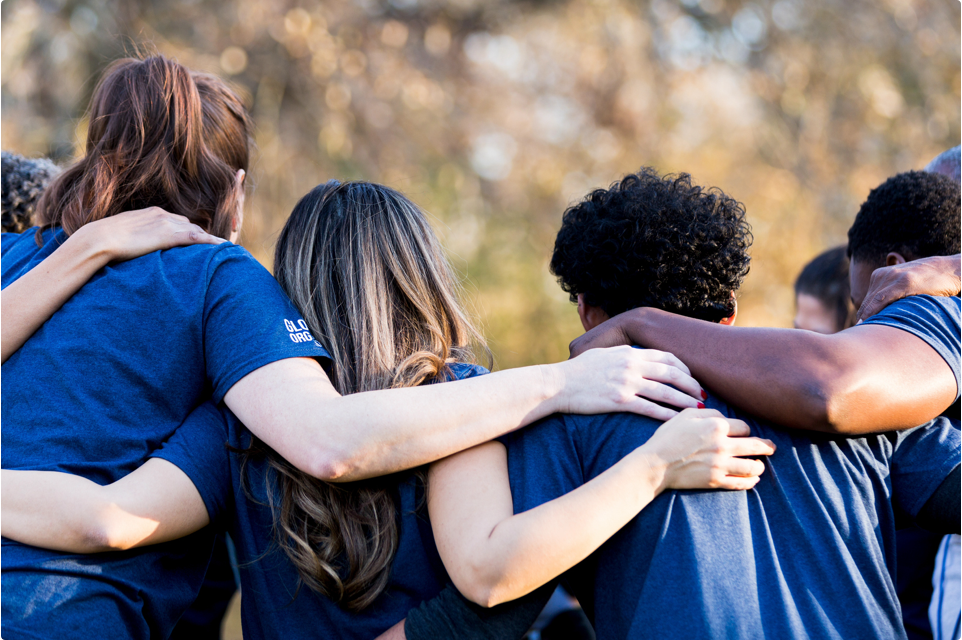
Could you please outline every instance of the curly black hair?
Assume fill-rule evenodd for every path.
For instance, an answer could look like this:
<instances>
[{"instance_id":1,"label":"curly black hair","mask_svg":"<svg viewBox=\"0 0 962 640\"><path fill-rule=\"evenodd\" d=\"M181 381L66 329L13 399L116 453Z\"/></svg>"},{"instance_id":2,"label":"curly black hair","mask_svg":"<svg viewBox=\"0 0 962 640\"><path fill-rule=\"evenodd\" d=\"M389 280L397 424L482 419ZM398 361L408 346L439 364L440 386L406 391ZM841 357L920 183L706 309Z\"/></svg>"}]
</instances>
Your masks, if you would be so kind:
<instances>
[{"instance_id":1,"label":"curly black hair","mask_svg":"<svg viewBox=\"0 0 962 640\"><path fill-rule=\"evenodd\" d=\"M871 192L861 207L848 233L848 254L851 258L876 266L883 264L888 252L898 252L908 261L931 256L956 254L960 249L960 187L958 182L942 174L920 171L910 171L891 177Z\"/></svg>"},{"instance_id":2,"label":"curly black hair","mask_svg":"<svg viewBox=\"0 0 962 640\"><path fill-rule=\"evenodd\" d=\"M642 168L638 173L628 175L608 189L595 190L581 202L565 211L562 226L557 236L550 267L573 302L583 293L586 304L602 308L610 317L640 306L653 307L700 319L716 322L732 315L736 309L732 293L738 289L749 270L752 236L743 205L716 188L706 189L693 185L689 174L659 176L653 168Z\"/></svg>"},{"instance_id":3,"label":"curly black hair","mask_svg":"<svg viewBox=\"0 0 962 640\"><path fill-rule=\"evenodd\" d=\"M16 154L4 151L0 155L0 180L2 184L0 191L0 225L4 232L21 233L32 225L31 221L38 199L46 187L61 169L48 159L28 159Z\"/></svg>"}]
</instances>

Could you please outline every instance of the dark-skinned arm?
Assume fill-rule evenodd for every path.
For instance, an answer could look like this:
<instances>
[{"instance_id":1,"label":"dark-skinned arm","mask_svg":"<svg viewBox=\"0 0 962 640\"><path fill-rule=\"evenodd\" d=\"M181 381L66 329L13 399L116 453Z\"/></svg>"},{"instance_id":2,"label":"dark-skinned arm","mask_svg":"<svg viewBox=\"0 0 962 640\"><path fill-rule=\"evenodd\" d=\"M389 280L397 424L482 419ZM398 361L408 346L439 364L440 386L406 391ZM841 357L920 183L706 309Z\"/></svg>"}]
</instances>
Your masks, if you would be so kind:
<instances>
[{"instance_id":1,"label":"dark-skinned arm","mask_svg":"<svg viewBox=\"0 0 962 640\"><path fill-rule=\"evenodd\" d=\"M782 426L849 435L903 429L919 425L936 417L956 400L957 386L954 372L938 352L914 334L890 326L861 325L830 336L801 330L732 327L681 316L654 309L638 308L614 317L570 343L572 357L590 348L619 344L635 344L672 353L688 365L693 377L733 405Z\"/></svg>"}]
</instances>

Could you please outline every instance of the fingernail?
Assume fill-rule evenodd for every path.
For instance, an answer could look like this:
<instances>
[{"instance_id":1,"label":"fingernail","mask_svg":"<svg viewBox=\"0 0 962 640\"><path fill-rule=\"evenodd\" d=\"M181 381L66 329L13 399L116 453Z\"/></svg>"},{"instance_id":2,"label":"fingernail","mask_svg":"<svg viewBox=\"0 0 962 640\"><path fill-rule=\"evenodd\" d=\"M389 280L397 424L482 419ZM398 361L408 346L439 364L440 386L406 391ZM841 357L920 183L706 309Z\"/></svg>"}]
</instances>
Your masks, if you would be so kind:
<instances>
[{"instance_id":1,"label":"fingernail","mask_svg":"<svg viewBox=\"0 0 962 640\"><path fill-rule=\"evenodd\" d=\"M697 408L702 409L706 408L705 407L705 404L701 402L698 402L697 404Z\"/></svg>"},{"instance_id":2,"label":"fingernail","mask_svg":"<svg viewBox=\"0 0 962 640\"><path fill-rule=\"evenodd\" d=\"M701 391L701 396L703 400L707 400L707 394L703 388Z\"/></svg>"}]
</instances>

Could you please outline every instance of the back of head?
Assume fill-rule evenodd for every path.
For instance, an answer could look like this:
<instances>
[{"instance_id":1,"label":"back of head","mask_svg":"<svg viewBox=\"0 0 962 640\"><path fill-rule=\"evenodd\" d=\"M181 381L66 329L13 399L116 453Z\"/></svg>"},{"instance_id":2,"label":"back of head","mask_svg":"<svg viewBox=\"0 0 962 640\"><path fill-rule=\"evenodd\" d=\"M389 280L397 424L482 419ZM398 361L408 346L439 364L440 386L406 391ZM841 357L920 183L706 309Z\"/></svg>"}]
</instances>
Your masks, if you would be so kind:
<instances>
[{"instance_id":1,"label":"back of head","mask_svg":"<svg viewBox=\"0 0 962 640\"><path fill-rule=\"evenodd\" d=\"M2 206L0 210L2 217L2 228L4 232L20 233L30 227L37 203L44 190L61 170L52 162L46 158L30 159L3 150L0 156L2 163L0 170L0 179L2 179Z\"/></svg>"},{"instance_id":2,"label":"back of head","mask_svg":"<svg viewBox=\"0 0 962 640\"><path fill-rule=\"evenodd\" d=\"M822 253L808 263L803 269L796 280L794 287L796 295L804 294L814 297L835 317L837 332L854 325L854 309L851 303L849 280L849 262L845 246L839 246Z\"/></svg>"},{"instance_id":3,"label":"back of head","mask_svg":"<svg viewBox=\"0 0 962 640\"><path fill-rule=\"evenodd\" d=\"M752 238L742 205L716 188L706 189L692 184L689 174L659 176L652 168L643 168L639 173L629 175L606 190L596 190L565 212L551 261L551 269L573 301L582 293L587 304L601 308L610 316L641 306L653 307L709 321L719 321L732 315L736 309L732 293L738 289L749 269L748 251Z\"/></svg>"},{"instance_id":4,"label":"back of head","mask_svg":"<svg viewBox=\"0 0 962 640\"><path fill-rule=\"evenodd\" d=\"M274 266L275 277L302 314L313 334L333 357L332 381L341 394L396 387L407 387L442 379L450 362L473 362L473 346L483 347L483 339L460 305L456 280L424 213L403 195L384 186L362 182L331 182L316 187L296 205L278 240ZM399 538L391 477L344 486L319 481L297 470L275 454L268 452L270 464L277 474L278 493L273 499L277 540L307 585L352 611L367 608L386 587Z\"/></svg>"},{"instance_id":5,"label":"back of head","mask_svg":"<svg viewBox=\"0 0 962 640\"><path fill-rule=\"evenodd\" d=\"M928 172L937 173L941 174L953 179L958 182L962 182L962 146L957 146L942 153L931 161L924 170Z\"/></svg>"},{"instance_id":6,"label":"back of head","mask_svg":"<svg viewBox=\"0 0 962 640\"><path fill-rule=\"evenodd\" d=\"M938 173L911 171L893 176L871 192L861 207L849 232L848 255L853 259L871 266L882 266L889 252L897 252L909 261L925 257L958 253L960 246L960 188L958 182Z\"/></svg>"},{"instance_id":7,"label":"back of head","mask_svg":"<svg viewBox=\"0 0 962 640\"><path fill-rule=\"evenodd\" d=\"M241 102L223 83L210 76L203 76L200 81L184 66L158 55L144 59L124 59L112 63L96 86L88 111L88 129L85 155L65 171L52 183L37 205L37 222L44 226L61 226L69 234L87 223L128 210L157 206L185 216L212 234L228 236L241 196L235 186L235 173L240 169L247 170L250 124Z\"/></svg>"}]
</instances>

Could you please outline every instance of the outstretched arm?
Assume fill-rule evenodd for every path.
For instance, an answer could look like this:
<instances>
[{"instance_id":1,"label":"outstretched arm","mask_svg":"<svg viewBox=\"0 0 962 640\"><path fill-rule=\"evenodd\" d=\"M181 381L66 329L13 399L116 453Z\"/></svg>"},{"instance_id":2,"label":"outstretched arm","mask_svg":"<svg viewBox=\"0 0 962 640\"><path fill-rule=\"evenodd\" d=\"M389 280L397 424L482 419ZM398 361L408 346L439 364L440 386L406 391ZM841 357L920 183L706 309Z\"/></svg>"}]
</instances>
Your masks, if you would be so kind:
<instances>
[{"instance_id":1,"label":"outstretched arm","mask_svg":"<svg viewBox=\"0 0 962 640\"><path fill-rule=\"evenodd\" d=\"M323 480L344 482L383 475L429 463L514 430L553 413L604 413L626 411L666 420L678 413L645 399L650 398L682 407L696 407L701 398L701 387L688 374L684 365L669 353L622 347L598 351L561 363L508 370L454 382L339 396L316 362L306 358L288 358L261 367L240 380L223 397L226 404L251 432L304 472ZM668 384L684 389L685 394L670 388Z\"/></svg>"},{"instance_id":2,"label":"outstretched arm","mask_svg":"<svg viewBox=\"0 0 962 640\"><path fill-rule=\"evenodd\" d=\"M110 485L102 486L79 476L59 472L0 470L0 534L25 544L72 553L87 553L127 549L164 542L182 537L200 529L210 523L207 509L199 493L187 475L175 465L163 459L152 458L137 470Z\"/></svg>"},{"instance_id":3,"label":"outstretched arm","mask_svg":"<svg viewBox=\"0 0 962 640\"><path fill-rule=\"evenodd\" d=\"M663 425L649 441L600 475L567 494L514 516L505 446L498 442L487 443L432 465L429 480L428 505L439 552L454 584L467 598L483 606L493 606L525 595L579 563L621 528L666 488L708 488L749 489L756 484L765 464L736 456L773 454L774 449L770 441L747 437L750 428L741 420L728 420L715 410L688 410Z\"/></svg>"},{"instance_id":4,"label":"outstretched arm","mask_svg":"<svg viewBox=\"0 0 962 640\"><path fill-rule=\"evenodd\" d=\"M155 251L185 245L202 243L217 244L225 241L209 234L182 216L171 214L159 208L153 207L147 209L127 212L85 225L67 239L60 247L33 269L5 288L1 294L2 322L0 326L0 362L4 362L15 352L68 300L99 270L112 261L127 260Z\"/></svg>"},{"instance_id":5,"label":"outstretched arm","mask_svg":"<svg viewBox=\"0 0 962 640\"><path fill-rule=\"evenodd\" d=\"M932 420L955 401L957 389L955 374L939 353L918 336L890 326L860 325L829 336L801 330L732 327L689 318L650 308L638 308L620 315L591 330L571 343L572 355L596 347L627 343L671 351L687 364L695 377L722 397L746 411L786 427L846 434L855 434L909 428Z\"/></svg>"}]
</instances>

